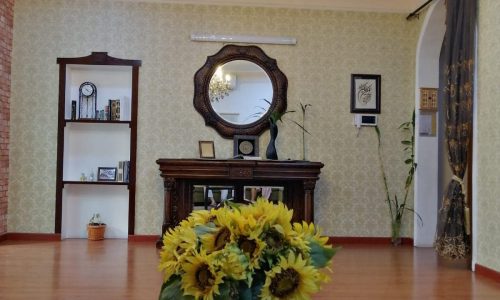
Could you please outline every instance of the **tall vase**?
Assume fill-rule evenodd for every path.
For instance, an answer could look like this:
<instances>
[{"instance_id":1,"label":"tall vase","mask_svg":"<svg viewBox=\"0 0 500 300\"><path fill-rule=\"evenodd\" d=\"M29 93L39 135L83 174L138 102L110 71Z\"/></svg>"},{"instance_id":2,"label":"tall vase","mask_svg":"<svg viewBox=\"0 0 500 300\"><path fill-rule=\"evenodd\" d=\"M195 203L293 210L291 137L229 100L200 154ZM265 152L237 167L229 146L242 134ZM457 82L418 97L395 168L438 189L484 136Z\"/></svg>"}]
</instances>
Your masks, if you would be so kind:
<instances>
[{"instance_id":1,"label":"tall vase","mask_svg":"<svg viewBox=\"0 0 500 300\"><path fill-rule=\"evenodd\" d=\"M394 246L400 246L402 242L401 235L400 236L401 226L401 221L399 220L393 220L391 224L391 242L393 245Z\"/></svg>"},{"instance_id":2,"label":"tall vase","mask_svg":"<svg viewBox=\"0 0 500 300\"><path fill-rule=\"evenodd\" d=\"M278 128L276 123L272 122L270 122L270 139L266 152L266 158L268 159L272 159L277 160L278 158L276 149L275 145L275 141L277 137L278 133Z\"/></svg>"}]
</instances>

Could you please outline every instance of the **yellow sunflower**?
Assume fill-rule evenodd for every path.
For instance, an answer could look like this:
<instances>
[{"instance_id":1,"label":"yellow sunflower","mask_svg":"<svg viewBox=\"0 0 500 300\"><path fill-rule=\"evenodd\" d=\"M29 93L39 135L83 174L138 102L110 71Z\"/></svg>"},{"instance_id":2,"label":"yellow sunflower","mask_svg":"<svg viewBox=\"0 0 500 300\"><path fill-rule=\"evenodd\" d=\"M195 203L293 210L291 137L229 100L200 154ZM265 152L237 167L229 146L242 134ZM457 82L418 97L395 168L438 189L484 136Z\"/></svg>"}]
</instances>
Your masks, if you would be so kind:
<instances>
[{"instance_id":1,"label":"yellow sunflower","mask_svg":"<svg viewBox=\"0 0 500 300\"><path fill-rule=\"evenodd\" d=\"M231 241L233 223L230 209L225 208L217 210L214 214L214 223L218 226L209 230L204 234L200 237L202 244L205 250L209 253L221 250Z\"/></svg>"},{"instance_id":2,"label":"yellow sunflower","mask_svg":"<svg viewBox=\"0 0 500 300\"><path fill-rule=\"evenodd\" d=\"M251 205L243 206L240 207L241 213L244 217L247 217L252 216L258 222L262 222L262 218L263 219L269 214L273 212L274 212L274 204L268 201L267 199L259 197L260 198L257 198L256 202Z\"/></svg>"},{"instance_id":3,"label":"yellow sunflower","mask_svg":"<svg viewBox=\"0 0 500 300\"><path fill-rule=\"evenodd\" d=\"M217 272L211 258L203 250L198 253L195 252L193 256L187 257L185 262L182 263L182 268L185 273L182 277L182 288L185 295L191 295L198 299L200 298L204 300L213 300L215 295L219 295L219 284L223 283L222 276L223 276L222 272Z\"/></svg>"},{"instance_id":4,"label":"yellow sunflower","mask_svg":"<svg viewBox=\"0 0 500 300\"><path fill-rule=\"evenodd\" d=\"M164 272L164 281L166 282L174 273L179 273L181 264L184 260L190 251L194 250L197 244L197 239L196 234L192 228L179 226L175 228L168 230L163 237L163 245L162 250L160 253L160 263L158 267L159 270Z\"/></svg>"},{"instance_id":5,"label":"yellow sunflower","mask_svg":"<svg viewBox=\"0 0 500 300\"><path fill-rule=\"evenodd\" d=\"M304 299L309 299L309 295L318 291L320 282L322 278L318 270L312 266L308 266L306 261L302 259L301 255L295 256L294 252L290 252L288 258L280 257L280 263L266 273L266 280L262 289L261 294L262 299L276 300L283 299L293 300Z\"/></svg>"},{"instance_id":6,"label":"yellow sunflower","mask_svg":"<svg viewBox=\"0 0 500 300\"><path fill-rule=\"evenodd\" d=\"M214 217L214 215L212 211L204 210L196 210L192 212L191 212L190 216L187 219L188 224L189 222L189 226L193 227L199 225L205 225L211 221Z\"/></svg>"},{"instance_id":7,"label":"yellow sunflower","mask_svg":"<svg viewBox=\"0 0 500 300\"><path fill-rule=\"evenodd\" d=\"M239 235L236 239L236 243L238 247L247 258L249 263L250 270L256 269L260 269L260 262L263 252L266 247L266 245L261 239L256 236L250 235L251 236Z\"/></svg>"},{"instance_id":8,"label":"yellow sunflower","mask_svg":"<svg viewBox=\"0 0 500 300\"><path fill-rule=\"evenodd\" d=\"M237 280L243 280L247 278L248 274L248 258L244 255L242 251L234 245L230 245L223 250L213 255L213 259L214 263L223 273L224 277L228 277Z\"/></svg>"},{"instance_id":9,"label":"yellow sunflower","mask_svg":"<svg viewBox=\"0 0 500 300\"><path fill-rule=\"evenodd\" d=\"M301 223L294 223L293 226L294 231L297 233L297 237L303 239L316 242L320 245L324 247L325 246L327 246L328 241L328 237L322 236L321 235L321 231L319 227L320 226L316 226L312 223L308 224L307 222L303 221L301 225Z\"/></svg>"}]
</instances>

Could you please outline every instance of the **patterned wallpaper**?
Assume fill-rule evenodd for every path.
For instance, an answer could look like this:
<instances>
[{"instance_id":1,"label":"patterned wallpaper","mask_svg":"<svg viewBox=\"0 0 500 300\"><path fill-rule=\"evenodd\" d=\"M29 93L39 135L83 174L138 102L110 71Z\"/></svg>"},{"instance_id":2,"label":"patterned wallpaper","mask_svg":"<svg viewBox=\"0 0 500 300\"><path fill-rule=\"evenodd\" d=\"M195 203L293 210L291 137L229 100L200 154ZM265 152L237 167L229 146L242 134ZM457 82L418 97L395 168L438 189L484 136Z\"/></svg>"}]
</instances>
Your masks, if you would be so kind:
<instances>
[{"instance_id":1,"label":"patterned wallpaper","mask_svg":"<svg viewBox=\"0 0 500 300\"><path fill-rule=\"evenodd\" d=\"M497 152L500 147L500 130L498 130L498 117L500 113L499 98L500 90L498 70L500 66L500 41L497 36L500 29L500 20L496 12L500 11L500 2L495 0L481 0L479 4L479 23L478 28L479 32L478 47L478 124L478 184L477 197L478 211L477 262L482 265L500 271L500 188L498 184L500 180L500 157Z\"/></svg>"},{"instance_id":2,"label":"patterned wallpaper","mask_svg":"<svg viewBox=\"0 0 500 300\"><path fill-rule=\"evenodd\" d=\"M159 158L190 158L198 156L198 140L214 140L218 159L232 156L232 140L223 139L212 129L204 126L203 118L193 109L193 75L204 63L207 56L216 53L223 43L199 43L190 41L189 36L192 32L295 36L298 40L297 46L261 45L262 49L276 61L289 80L288 109L299 109L299 102L312 104L306 125L313 135L306 137L307 159L325 163L315 193L315 221L324 228L324 234L339 236L390 236L390 224L377 155L375 130L365 127L358 134L349 111L351 73L382 74L382 112L379 122L383 136L384 158L392 192L402 189L406 175L400 141L402 137L397 127L410 118L414 100L415 49L420 25L418 21L407 22L402 14L239 7L117 2L82 0L16 0L15 13L12 85L12 108L11 180L9 200L9 232L53 232L54 225L58 74L57 57L86 56L92 51L105 51L116 57L142 60L139 89L138 146L136 212L136 234L159 234L162 220L163 197L161 180L155 160ZM279 158L301 159L301 131L288 120L281 125L277 143ZM260 138L260 149L265 149L270 135L266 131ZM412 223L404 226L404 235L412 236ZM299 120L300 114L287 114L290 119Z\"/></svg>"}]
</instances>

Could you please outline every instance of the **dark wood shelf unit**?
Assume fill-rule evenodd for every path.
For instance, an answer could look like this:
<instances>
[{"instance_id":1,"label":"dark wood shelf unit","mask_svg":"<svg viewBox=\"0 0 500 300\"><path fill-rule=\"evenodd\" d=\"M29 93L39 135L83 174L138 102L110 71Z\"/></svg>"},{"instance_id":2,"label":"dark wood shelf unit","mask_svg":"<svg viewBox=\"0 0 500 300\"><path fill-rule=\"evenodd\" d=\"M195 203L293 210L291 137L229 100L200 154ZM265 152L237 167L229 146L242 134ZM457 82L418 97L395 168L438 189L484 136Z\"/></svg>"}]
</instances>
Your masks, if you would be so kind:
<instances>
[{"instance_id":1,"label":"dark wood shelf unit","mask_svg":"<svg viewBox=\"0 0 500 300\"><path fill-rule=\"evenodd\" d=\"M63 189L65 184L80 184L93 185L97 184L108 185L128 185L128 190L129 194L128 201L128 234L133 236L135 225L135 208L136 174L137 140L138 91L139 87L139 68L142 64L141 60L137 60L121 59L109 56L106 52L93 52L89 55L84 57L62 58L56 58L59 65L59 86L58 109L57 159L56 180L56 192L55 233L61 234L62 218L62 207ZM69 181L63 180L64 139L65 131L65 127L67 123L84 123L107 124L129 124L130 130L130 155L129 182L91 182ZM66 75L68 65L109 66L124 66L131 67L131 92L130 115L130 121L92 120L68 120L65 115L66 95Z\"/></svg>"}]
</instances>

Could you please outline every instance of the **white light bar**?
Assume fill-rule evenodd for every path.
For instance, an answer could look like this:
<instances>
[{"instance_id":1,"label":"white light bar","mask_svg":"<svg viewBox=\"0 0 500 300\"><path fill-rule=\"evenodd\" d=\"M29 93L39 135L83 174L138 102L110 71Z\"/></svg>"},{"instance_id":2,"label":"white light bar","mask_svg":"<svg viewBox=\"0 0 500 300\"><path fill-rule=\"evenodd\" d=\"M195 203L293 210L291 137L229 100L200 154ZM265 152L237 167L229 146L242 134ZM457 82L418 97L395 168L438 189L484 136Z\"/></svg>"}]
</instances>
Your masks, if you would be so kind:
<instances>
[{"instance_id":1,"label":"white light bar","mask_svg":"<svg viewBox=\"0 0 500 300\"><path fill-rule=\"evenodd\" d=\"M191 36L191 40L201 42L213 42L236 43L247 43L268 44L291 45L295 45L297 42L296 38L292 37L278 36L267 36L245 35L232 35L212 34L208 34L193 33Z\"/></svg>"}]
</instances>

